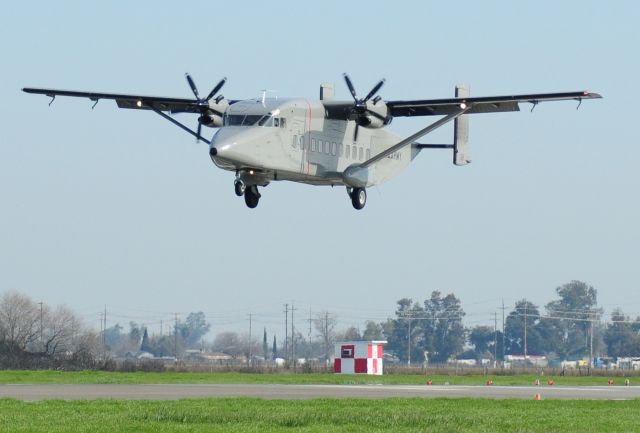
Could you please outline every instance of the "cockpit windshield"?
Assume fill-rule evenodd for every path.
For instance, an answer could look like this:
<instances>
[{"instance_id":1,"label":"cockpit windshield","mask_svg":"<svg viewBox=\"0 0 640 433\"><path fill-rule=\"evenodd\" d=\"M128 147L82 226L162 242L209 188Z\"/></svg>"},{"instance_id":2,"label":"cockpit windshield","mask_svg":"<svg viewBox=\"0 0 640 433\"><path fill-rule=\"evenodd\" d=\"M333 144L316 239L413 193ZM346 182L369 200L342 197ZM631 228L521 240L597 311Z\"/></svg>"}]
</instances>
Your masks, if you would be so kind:
<instances>
[{"instance_id":1,"label":"cockpit windshield","mask_svg":"<svg viewBox=\"0 0 640 433\"><path fill-rule=\"evenodd\" d=\"M224 126L251 126L256 124L262 119L268 116L260 115L256 115L234 114L227 114L224 119Z\"/></svg>"},{"instance_id":2,"label":"cockpit windshield","mask_svg":"<svg viewBox=\"0 0 640 433\"><path fill-rule=\"evenodd\" d=\"M275 113L274 112L264 115L229 114L225 115L224 120L224 126L250 126L257 125L265 127L284 127L286 119L278 117L274 117Z\"/></svg>"}]
</instances>

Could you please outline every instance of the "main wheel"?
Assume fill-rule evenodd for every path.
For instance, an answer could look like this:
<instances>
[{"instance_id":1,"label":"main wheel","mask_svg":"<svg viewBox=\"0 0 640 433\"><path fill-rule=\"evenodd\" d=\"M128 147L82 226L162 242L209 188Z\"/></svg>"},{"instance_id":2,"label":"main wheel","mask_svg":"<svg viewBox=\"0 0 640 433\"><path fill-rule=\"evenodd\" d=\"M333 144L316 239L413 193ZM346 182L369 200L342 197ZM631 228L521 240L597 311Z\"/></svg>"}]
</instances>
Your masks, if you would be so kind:
<instances>
[{"instance_id":1,"label":"main wheel","mask_svg":"<svg viewBox=\"0 0 640 433\"><path fill-rule=\"evenodd\" d=\"M245 192L246 188L246 185L241 180L238 180L234 181L234 186L235 194L238 196L243 196Z\"/></svg>"},{"instance_id":2,"label":"main wheel","mask_svg":"<svg viewBox=\"0 0 640 433\"><path fill-rule=\"evenodd\" d=\"M259 194L257 186L254 185L249 187L245 189L244 196L246 205L250 208L254 208L258 205L261 195Z\"/></svg>"},{"instance_id":3,"label":"main wheel","mask_svg":"<svg viewBox=\"0 0 640 433\"><path fill-rule=\"evenodd\" d=\"M354 188L351 193L352 204L355 209L360 210L364 208L366 203L367 196L365 188Z\"/></svg>"}]
</instances>

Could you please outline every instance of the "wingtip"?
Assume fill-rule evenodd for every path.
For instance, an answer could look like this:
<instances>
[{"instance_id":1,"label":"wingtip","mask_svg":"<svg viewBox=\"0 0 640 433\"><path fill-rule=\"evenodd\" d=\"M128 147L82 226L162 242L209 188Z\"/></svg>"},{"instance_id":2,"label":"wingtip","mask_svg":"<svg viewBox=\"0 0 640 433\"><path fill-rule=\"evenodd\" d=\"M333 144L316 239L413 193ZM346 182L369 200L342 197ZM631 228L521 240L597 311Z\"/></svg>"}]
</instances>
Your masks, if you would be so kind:
<instances>
[{"instance_id":1,"label":"wingtip","mask_svg":"<svg viewBox=\"0 0 640 433\"><path fill-rule=\"evenodd\" d=\"M601 94L593 92L587 91L582 92L584 93L585 97L596 99L603 98Z\"/></svg>"}]
</instances>

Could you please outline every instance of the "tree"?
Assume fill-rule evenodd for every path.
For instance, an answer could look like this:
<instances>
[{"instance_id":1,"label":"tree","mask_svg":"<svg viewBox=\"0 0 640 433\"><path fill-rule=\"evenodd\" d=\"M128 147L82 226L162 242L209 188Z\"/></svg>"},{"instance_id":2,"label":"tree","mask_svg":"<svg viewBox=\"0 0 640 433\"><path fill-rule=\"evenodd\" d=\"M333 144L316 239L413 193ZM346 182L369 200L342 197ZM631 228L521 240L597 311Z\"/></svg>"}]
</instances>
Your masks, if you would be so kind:
<instances>
[{"instance_id":1,"label":"tree","mask_svg":"<svg viewBox=\"0 0 640 433\"><path fill-rule=\"evenodd\" d=\"M397 301L396 315L396 319L390 319L383 325L384 333L388 341L387 350L391 351L402 361L407 362L410 360L414 362L421 362L423 359L423 352L421 330L421 322L419 319L424 316L424 312L421 306L409 298L403 298Z\"/></svg>"},{"instance_id":2,"label":"tree","mask_svg":"<svg viewBox=\"0 0 640 433\"><path fill-rule=\"evenodd\" d=\"M278 351L277 344L276 335L274 334L272 346L272 360L274 360L276 359L278 355Z\"/></svg>"},{"instance_id":3,"label":"tree","mask_svg":"<svg viewBox=\"0 0 640 433\"><path fill-rule=\"evenodd\" d=\"M382 340L384 337L382 324L380 324L370 320L365 322L365 329L362 335L362 340Z\"/></svg>"},{"instance_id":4,"label":"tree","mask_svg":"<svg viewBox=\"0 0 640 433\"><path fill-rule=\"evenodd\" d=\"M129 337L130 343L134 346L137 351L140 345L144 330L143 326L139 325L135 321L130 321L129 324L130 329L129 333Z\"/></svg>"},{"instance_id":5,"label":"tree","mask_svg":"<svg viewBox=\"0 0 640 433\"><path fill-rule=\"evenodd\" d=\"M507 354L528 355L537 355L545 353L549 351L547 346L545 346L545 341L540 332L540 314L537 306L525 299L516 302L513 312L509 313L505 324L506 350ZM525 336L525 327L526 329L526 339Z\"/></svg>"},{"instance_id":6,"label":"tree","mask_svg":"<svg viewBox=\"0 0 640 433\"><path fill-rule=\"evenodd\" d=\"M184 340L187 347L195 347L200 341L202 337L208 333L210 329L210 325L206 322L206 318L203 312L198 312L196 313L192 312L186 318L185 322L179 322L178 327L178 331L180 335Z\"/></svg>"},{"instance_id":7,"label":"tree","mask_svg":"<svg viewBox=\"0 0 640 433\"><path fill-rule=\"evenodd\" d=\"M266 327L265 326L263 333L263 352L264 360L267 360L268 358L268 351L269 351L267 335L266 331Z\"/></svg>"},{"instance_id":8,"label":"tree","mask_svg":"<svg viewBox=\"0 0 640 433\"><path fill-rule=\"evenodd\" d=\"M362 337L358 329L354 326L351 326L345 330L343 334L339 336L340 341L341 340L348 341L357 341L362 339Z\"/></svg>"},{"instance_id":9,"label":"tree","mask_svg":"<svg viewBox=\"0 0 640 433\"><path fill-rule=\"evenodd\" d=\"M465 341L465 329L462 323L462 319L465 314L461 306L460 300L452 293L443 297L439 291L434 291L431 295L430 299L424 301L424 309L425 319L423 327L424 349L429 352L430 360L442 363L446 362L453 357L462 352Z\"/></svg>"},{"instance_id":10,"label":"tree","mask_svg":"<svg viewBox=\"0 0 640 433\"><path fill-rule=\"evenodd\" d=\"M59 353L70 352L72 349L74 333L76 332L76 325L79 321L71 310L64 306L59 306L52 310L48 308L43 308L42 351L49 355L55 355Z\"/></svg>"},{"instance_id":11,"label":"tree","mask_svg":"<svg viewBox=\"0 0 640 433\"><path fill-rule=\"evenodd\" d=\"M607 352L609 356L615 357L636 356L640 355L640 336L638 332L640 329L640 318L637 318L633 323L629 317L624 315L621 309L617 309L612 312L611 319L611 323L604 332L604 340L607 347Z\"/></svg>"},{"instance_id":12,"label":"tree","mask_svg":"<svg viewBox=\"0 0 640 433\"><path fill-rule=\"evenodd\" d=\"M230 355L235 358L243 354L244 347L239 335L235 332L230 332L228 331L217 334L215 338L212 346L215 351L222 352Z\"/></svg>"},{"instance_id":13,"label":"tree","mask_svg":"<svg viewBox=\"0 0 640 433\"><path fill-rule=\"evenodd\" d=\"M480 325L473 328L469 331L469 341L474 347L474 354L477 360L484 357L488 354L493 355L494 342L496 341L496 333L494 329L488 326L484 326Z\"/></svg>"},{"instance_id":14,"label":"tree","mask_svg":"<svg viewBox=\"0 0 640 433\"><path fill-rule=\"evenodd\" d=\"M335 338L335 334L334 330L337 322L336 318L328 312L318 313L314 321L314 325L322 343L324 357L328 362L333 352L333 345Z\"/></svg>"},{"instance_id":15,"label":"tree","mask_svg":"<svg viewBox=\"0 0 640 433\"><path fill-rule=\"evenodd\" d=\"M146 327L145 326L140 349L140 351L145 352L153 353L153 349L150 343L149 338L148 331Z\"/></svg>"},{"instance_id":16,"label":"tree","mask_svg":"<svg viewBox=\"0 0 640 433\"><path fill-rule=\"evenodd\" d=\"M549 322L545 324L545 336L552 345L552 350L562 357L577 357L590 353L590 334L593 329L593 322L601 312L597 307L597 290L583 281L573 280L555 289L560 299L550 302L546 306L547 313L550 317Z\"/></svg>"},{"instance_id":17,"label":"tree","mask_svg":"<svg viewBox=\"0 0 640 433\"><path fill-rule=\"evenodd\" d=\"M40 312L35 303L28 297L17 292L9 292L2 295L0 299L0 340L8 352L22 351L26 350L27 346L38 341L40 334Z\"/></svg>"}]
</instances>

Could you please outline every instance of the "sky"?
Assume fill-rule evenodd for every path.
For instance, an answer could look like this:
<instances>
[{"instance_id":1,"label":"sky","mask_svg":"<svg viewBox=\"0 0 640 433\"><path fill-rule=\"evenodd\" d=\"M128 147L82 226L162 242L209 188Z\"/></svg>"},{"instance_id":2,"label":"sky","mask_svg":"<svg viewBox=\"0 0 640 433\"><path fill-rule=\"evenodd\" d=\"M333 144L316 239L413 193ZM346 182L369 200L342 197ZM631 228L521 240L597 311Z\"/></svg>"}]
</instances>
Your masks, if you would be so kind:
<instances>
[{"instance_id":1,"label":"sky","mask_svg":"<svg viewBox=\"0 0 640 433\"><path fill-rule=\"evenodd\" d=\"M639 191L638 101L640 5L635 1L439 2L425 1L307 2L283 0L278 2L82 2L7 2L0 17L1 76L0 99L0 291L17 290L47 304L67 304L98 328L98 313L107 307L109 325L136 320L156 330L177 315L203 310L214 331L247 330L250 313L254 328L284 334L284 303L295 304L296 327L306 329L310 312L330 311L342 328L392 316L398 299L408 297L422 302L434 289L460 297L468 326L491 325L503 299L508 312L523 297L541 306L556 298L555 288L576 278L594 286L605 312L621 306L627 315L640 315ZM524 104L521 112L474 115L469 122L472 165L453 167L449 150L425 150L403 174L369 191L366 209L354 211L344 189L275 182L263 189L259 207L251 211L233 192L234 175L213 166L206 146L151 112L119 110L113 101L102 101L92 110L88 100L58 97L50 107L48 97L20 92L26 86L181 97L192 97L183 73L191 72L203 95L225 75L229 80L221 93L232 99L253 98L266 88L281 96L317 98L320 82L335 81L337 98L350 99L341 73L348 72L360 94L364 94L383 76L387 81L380 94L387 100L451 97L456 83L469 83L475 96L585 90L601 92L605 99L584 102L577 111L574 101L540 104L532 111ZM396 119L389 128L402 136L411 134L433 119ZM453 139L450 126L421 141L440 143ZM183 114L181 120L196 127L196 119Z\"/></svg>"}]
</instances>

